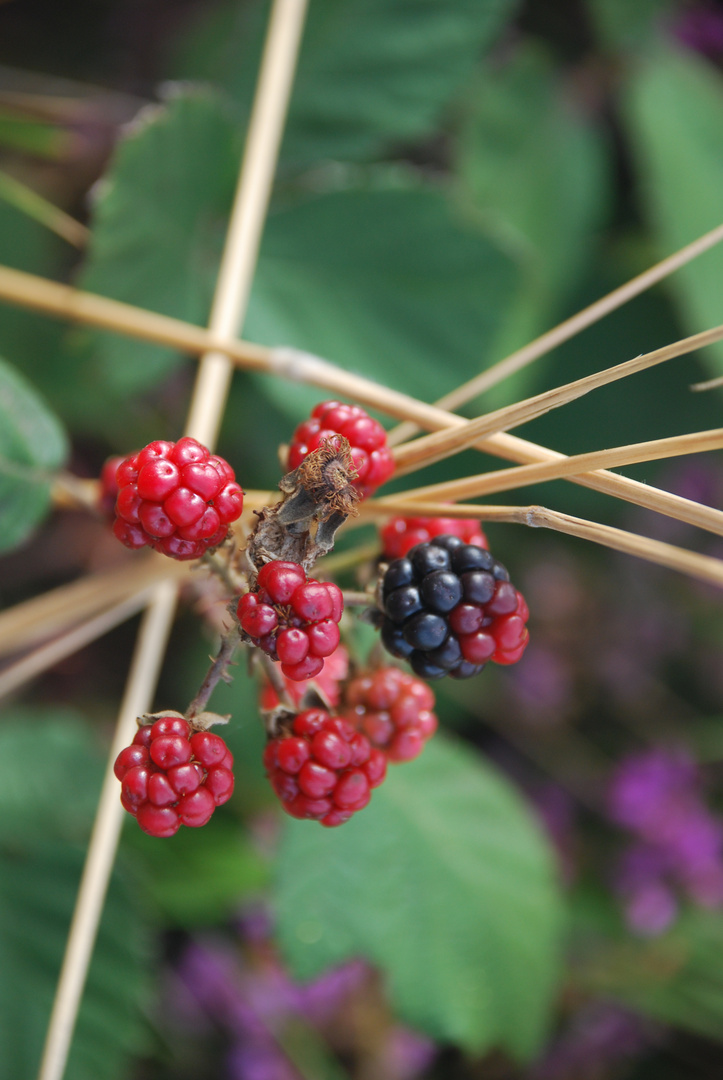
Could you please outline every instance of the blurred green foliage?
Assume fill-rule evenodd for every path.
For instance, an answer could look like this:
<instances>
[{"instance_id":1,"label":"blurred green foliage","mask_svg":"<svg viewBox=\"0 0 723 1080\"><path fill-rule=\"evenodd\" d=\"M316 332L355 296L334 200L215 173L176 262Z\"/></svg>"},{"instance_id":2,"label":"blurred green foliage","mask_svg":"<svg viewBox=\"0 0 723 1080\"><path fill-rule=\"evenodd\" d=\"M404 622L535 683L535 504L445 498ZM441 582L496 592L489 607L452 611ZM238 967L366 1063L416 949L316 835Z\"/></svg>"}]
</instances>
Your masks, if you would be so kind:
<instances>
[{"instance_id":1,"label":"blurred green foliage","mask_svg":"<svg viewBox=\"0 0 723 1080\"><path fill-rule=\"evenodd\" d=\"M244 335L253 341L298 346L430 402L654 261L720 224L723 181L723 61L683 47L675 30L687 7L669 0L586 0L569 6L493 0L313 0ZM158 941L227 922L249 896L272 896L282 947L294 972L306 978L343 959L363 955L381 970L393 1010L440 1041L476 1054L497 1049L524 1063L541 1051L565 989L606 993L672 1026L720 1040L723 1006L719 982L720 923L712 913L682 920L672 939L636 948L610 910L572 911L572 939L589 956L572 971L563 963L565 912L548 842L500 765L484 754L506 674L489 677L491 691L443 693L443 708L469 749L440 737L419 761L393 772L368 809L336 833L292 821L278 848L252 833L273 805L261 778L254 681L240 672L233 687L220 687L214 706L234 713L228 741L239 761L238 793L203 836L189 832L167 843L127 836L106 908L68 1074L73 1079L121 1077L139 1046L157 1063L162 1022L147 1015L148 979L160 970ZM80 260L15 207L0 203L0 262L200 324L207 319L245 132L268 6L249 3L192 4L162 27L134 123L114 130L114 152L99 176L98 157L73 159L68 140L88 133L80 121L21 125L0 106L1 163L77 214L88 208L91 241ZM103 682L102 663L123 667L128 649L113 646L78 669L91 685L84 719L47 703L58 683L40 680L28 690L29 708L9 707L0 725L0 1057L15 1080L34 1075L99 782L102 755L92 735L116 710ZM72 452L80 469L96 475L104 455L181 434L195 363L157 346L55 323L2 305L0 334L0 551L29 544L49 510L49 484ZM646 296L498 388L479 408L549 387L719 322L723 252L713 250ZM673 363L547 417L522 432L568 453L715 425L719 398L688 395L687 384L720 368L721 348ZM237 375L224 423L222 446L246 486L271 485L278 474L275 450L320 394L266 377ZM182 709L203 674L206 650L190 620L180 625L162 681L163 704ZM30 595L93 562L81 543L75 561L40 559L37 574L13 561L0 581L2 595ZM519 495L620 524L631 512L562 483ZM137 94L115 68L112 21L103 33L96 18L83 30L96 43L92 72L108 62L108 83ZM535 562L534 538L517 534L508 545L520 565ZM616 576L619 565L598 554L590 572ZM535 734L519 732L509 745L535 746ZM670 603L695 604L681 584ZM481 468L472 454L450 468ZM572 732L565 746L573 759L579 747ZM598 965L601 952L621 964ZM118 20L125 5L108 3Z\"/></svg>"}]
</instances>

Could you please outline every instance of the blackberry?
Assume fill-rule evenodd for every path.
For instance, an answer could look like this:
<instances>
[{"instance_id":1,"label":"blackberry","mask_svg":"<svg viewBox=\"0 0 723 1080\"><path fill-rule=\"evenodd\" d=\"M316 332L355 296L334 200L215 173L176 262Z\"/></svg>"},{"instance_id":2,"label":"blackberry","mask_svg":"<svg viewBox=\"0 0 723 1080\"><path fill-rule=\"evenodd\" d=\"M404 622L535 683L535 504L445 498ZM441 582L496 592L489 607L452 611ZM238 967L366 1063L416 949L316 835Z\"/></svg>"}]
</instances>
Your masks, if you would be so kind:
<instances>
[{"instance_id":1,"label":"blackberry","mask_svg":"<svg viewBox=\"0 0 723 1080\"><path fill-rule=\"evenodd\" d=\"M383 575L381 586L382 621L381 634L383 645L393 656L408 660L417 676L434 680L448 674L456 678L468 678L480 672L488 659L500 664L512 664L522 656L529 637L526 625L529 613L524 599L511 583L506 568L485 549L475 544L465 544L458 535L444 534L431 541L415 545L402 557L391 562Z\"/></svg>"},{"instance_id":2,"label":"blackberry","mask_svg":"<svg viewBox=\"0 0 723 1080\"><path fill-rule=\"evenodd\" d=\"M302 565L289 561L273 560L259 570L256 589L243 595L237 604L237 614L241 627L253 644L281 663L282 674L294 681L304 681L320 674L324 666L324 659L332 654L339 645L340 638L338 625L343 611L342 591L333 583L321 583L307 577Z\"/></svg>"},{"instance_id":3,"label":"blackberry","mask_svg":"<svg viewBox=\"0 0 723 1080\"><path fill-rule=\"evenodd\" d=\"M105 465L101 480L101 507L109 509L115 491L113 531L118 540L131 549L148 546L176 560L198 559L208 550L220 545L228 534L230 524L240 516L243 508L243 493L229 464L191 437L184 437L176 443L157 440L119 462L113 472L114 458Z\"/></svg>"},{"instance_id":4,"label":"blackberry","mask_svg":"<svg viewBox=\"0 0 723 1080\"><path fill-rule=\"evenodd\" d=\"M386 774L386 758L384 753L346 719L332 716L324 709L311 708L298 713L284 731L268 742L262 759L271 785L287 813L294 817L316 820L326 827L338 826L367 805L371 797L371 790L382 783Z\"/></svg>"},{"instance_id":5,"label":"blackberry","mask_svg":"<svg viewBox=\"0 0 723 1080\"><path fill-rule=\"evenodd\" d=\"M144 723L137 731L131 744L121 751L114 763L114 772L121 785L121 802L124 808L136 818L142 830L156 837L171 837L181 826L200 827L208 822L216 807L228 801L234 789L233 758L222 738L208 731L194 729L193 725L177 713L159 714L153 723Z\"/></svg>"},{"instance_id":6,"label":"blackberry","mask_svg":"<svg viewBox=\"0 0 723 1080\"><path fill-rule=\"evenodd\" d=\"M354 485L364 499L392 477L394 470L394 460L391 449L387 445L387 436L383 427L369 416L360 406L343 404L333 400L320 403L313 410L310 418L295 429L288 451L287 466L289 470L296 469L311 451L318 449L324 440L340 434L349 441L352 457L357 474Z\"/></svg>"},{"instance_id":7,"label":"blackberry","mask_svg":"<svg viewBox=\"0 0 723 1080\"><path fill-rule=\"evenodd\" d=\"M414 759L421 753L427 741L437 729L438 721L433 711L435 700L431 689L422 682L394 667L384 667L373 671L363 672L348 683L344 693L343 715L369 740L372 746L381 750L389 762L398 763Z\"/></svg>"}]
</instances>

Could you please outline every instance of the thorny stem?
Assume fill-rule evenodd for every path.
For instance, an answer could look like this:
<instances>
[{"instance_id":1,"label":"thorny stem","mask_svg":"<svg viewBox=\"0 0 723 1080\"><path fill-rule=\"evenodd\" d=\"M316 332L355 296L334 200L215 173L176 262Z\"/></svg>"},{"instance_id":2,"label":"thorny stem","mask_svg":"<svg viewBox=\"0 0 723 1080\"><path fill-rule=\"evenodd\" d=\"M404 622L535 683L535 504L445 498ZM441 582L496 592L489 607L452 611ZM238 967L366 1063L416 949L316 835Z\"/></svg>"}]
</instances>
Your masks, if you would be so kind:
<instances>
[{"instance_id":1,"label":"thorny stem","mask_svg":"<svg viewBox=\"0 0 723 1080\"><path fill-rule=\"evenodd\" d=\"M241 631L239 626L234 626L222 639L218 654L212 663L200 688L198 693L186 710L186 718L192 720L204 710L214 689L220 681L230 681L228 668L233 656L241 641Z\"/></svg>"},{"instance_id":2,"label":"thorny stem","mask_svg":"<svg viewBox=\"0 0 723 1080\"><path fill-rule=\"evenodd\" d=\"M235 548L235 543L232 536L229 536L220 547L212 552L206 551L198 562L203 565L225 585L231 597L248 587L246 576L234 570L232 563L232 559Z\"/></svg>"}]
</instances>

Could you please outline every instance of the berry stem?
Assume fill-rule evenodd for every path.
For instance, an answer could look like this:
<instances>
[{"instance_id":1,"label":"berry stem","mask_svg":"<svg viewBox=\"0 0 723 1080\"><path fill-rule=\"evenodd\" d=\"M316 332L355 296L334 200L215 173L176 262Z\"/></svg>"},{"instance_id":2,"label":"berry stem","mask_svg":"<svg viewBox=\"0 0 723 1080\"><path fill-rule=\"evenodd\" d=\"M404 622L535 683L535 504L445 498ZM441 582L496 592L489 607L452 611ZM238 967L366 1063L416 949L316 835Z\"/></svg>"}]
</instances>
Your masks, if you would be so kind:
<instances>
[{"instance_id":1,"label":"berry stem","mask_svg":"<svg viewBox=\"0 0 723 1080\"><path fill-rule=\"evenodd\" d=\"M208 551L203 554L200 561L209 571L222 581L231 596L247 589L248 583L246 576L234 568L232 559L235 548L235 543L231 535L214 551Z\"/></svg>"},{"instance_id":2,"label":"berry stem","mask_svg":"<svg viewBox=\"0 0 723 1080\"><path fill-rule=\"evenodd\" d=\"M342 593L345 607L367 607L375 604L375 599L373 593L367 592L348 590L343 590Z\"/></svg>"},{"instance_id":3,"label":"berry stem","mask_svg":"<svg viewBox=\"0 0 723 1080\"><path fill-rule=\"evenodd\" d=\"M282 705L295 713L297 709L289 695L286 682L277 665L271 658L260 649L257 649L256 652L268 680Z\"/></svg>"},{"instance_id":4,"label":"berry stem","mask_svg":"<svg viewBox=\"0 0 723 1080\"><path fill-rule=\"evenodd\" d=\"M241 640L241 631L239 626L234 626L222 639L218 654L212 663L196 696L189 705L185 714L186 718L191 721L204 710L214 689L220 681L231 681L228 670L232 658Z\"/></svg>"}]
</instances>

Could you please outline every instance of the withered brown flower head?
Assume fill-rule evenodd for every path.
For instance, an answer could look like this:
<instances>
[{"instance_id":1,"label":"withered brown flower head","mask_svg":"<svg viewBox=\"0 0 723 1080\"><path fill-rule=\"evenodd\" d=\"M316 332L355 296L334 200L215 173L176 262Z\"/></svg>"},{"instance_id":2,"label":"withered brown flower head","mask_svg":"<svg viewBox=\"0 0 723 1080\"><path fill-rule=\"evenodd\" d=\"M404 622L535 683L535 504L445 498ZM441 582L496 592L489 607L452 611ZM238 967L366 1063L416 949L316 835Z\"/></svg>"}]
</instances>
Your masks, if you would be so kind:
<instances>
[{"instance_id":1,"label":"withered brown flower head","mask_svg":"<svg viewBox=\"0 0 723 1080\"><path fill-rule=\"evenodd\" d=\"M360 498L360 494L353 484L358 475L353 462L349 441L341 435L336 436L323 440L319 448L309 453L296 470L296 479L298 484L303 487L317 505L324 508L323 516L327 517L334 513L354 516L358 513L356 505Z\"/></svg>"}]
</instances>

